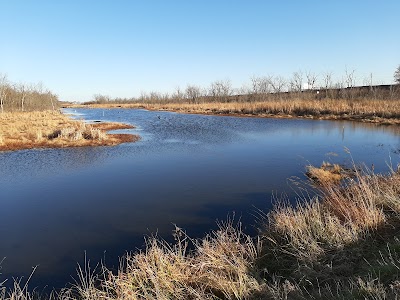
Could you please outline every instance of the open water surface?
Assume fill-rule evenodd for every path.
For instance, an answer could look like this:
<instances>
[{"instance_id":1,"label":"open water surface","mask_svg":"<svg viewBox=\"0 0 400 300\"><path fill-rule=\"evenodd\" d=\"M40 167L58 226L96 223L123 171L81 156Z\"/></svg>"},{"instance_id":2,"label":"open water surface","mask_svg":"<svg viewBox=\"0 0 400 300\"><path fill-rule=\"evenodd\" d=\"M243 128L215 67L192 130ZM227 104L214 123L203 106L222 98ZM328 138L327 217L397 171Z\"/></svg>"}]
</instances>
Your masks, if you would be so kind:
<instances>
[{"instance_id":1,"label":"open water surface","mask_svg":"<svg viewBox=\"0 0 400 300\"><path fill-rule=\"evenodd\" d=\"M0 153L0 261L5 256L0 273L0 282L6 278L28 276L34 266L38 266L29 285L42 288L46 285L59 288L72 281L77 262L83 264L85 251L93 266L102 259L108 267L118 267L118 258L128 251L143 247L145 235L157 234L169 240L175 223L193 237L200 237L216 227L216 220L225 220L234 213L236 219L241 219L248 232L255 232L257 209L271 209L273 195L287 194L289 198L295 199L295 191L289 180L293 176L304 180L305 166L309 164L319 165L324 161L351 165L352 159L357 163L374 164L376 172L389 172L389 165L396 166L400 161L400 140L397 128L352 122L224 117L122 109L105 110L99 109L64 110L88 121L116 121L136 125L137 129L117 131L141 135L139 142L110 147L26 150ZM345 151L345 146L350 150L351 155Z\"/></svg>"}]
</instances>

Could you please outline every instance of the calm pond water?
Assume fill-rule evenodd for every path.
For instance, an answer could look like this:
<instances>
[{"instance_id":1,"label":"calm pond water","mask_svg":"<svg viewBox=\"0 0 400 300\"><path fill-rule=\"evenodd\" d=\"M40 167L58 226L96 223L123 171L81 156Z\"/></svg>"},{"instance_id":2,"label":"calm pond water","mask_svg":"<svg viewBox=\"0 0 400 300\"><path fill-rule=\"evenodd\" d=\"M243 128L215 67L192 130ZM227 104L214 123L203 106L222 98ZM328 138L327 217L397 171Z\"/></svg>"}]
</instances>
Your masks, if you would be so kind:
<instances>
[{"instance_id":1,"label":"calm pond water","mask_svg":"<svg viewBox=\"0 0 400 300\"><path fill-rule=\"evenodd\" d=\"M29 275L33 266L39 265L30 284L41 288L46 285L63 287L75 273L76 263L83 263L85 251L93 264L103 259L109 267L117 266L119 257L127 251L143 247L145 235L156 233L161 237L170 238L175 223L195 238L216 228L216 219L225 220L232 212L245 223L247 232L254 232L256 209L269 210L273 195L285 192L294 199L288 179L294 176L304 179L305 166L309 164L320 165L322 161L349 164L352 158L343 149L348 147L355 162L365 162L368 167L373 163L377 172L388 172L388 163L396 166L399 161L400 140L396 128L351 122L222 117L118 109L112 110L80 109L64 111L89 121L99 120L124 122L136 125L136 129L119 131L139 134L142 138L139 142L110 147L28 150L0 153L0 258L7 257L2 264L0 279Z\"/></svg>"}]
</instances>

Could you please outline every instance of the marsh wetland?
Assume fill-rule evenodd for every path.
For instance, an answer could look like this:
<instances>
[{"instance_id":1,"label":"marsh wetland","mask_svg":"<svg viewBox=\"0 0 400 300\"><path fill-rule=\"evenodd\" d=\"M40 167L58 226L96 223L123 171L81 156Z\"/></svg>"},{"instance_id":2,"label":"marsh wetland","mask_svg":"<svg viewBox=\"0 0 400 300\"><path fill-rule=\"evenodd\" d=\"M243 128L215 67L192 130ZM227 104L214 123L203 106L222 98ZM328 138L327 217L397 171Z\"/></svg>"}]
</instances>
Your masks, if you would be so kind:
<instances>
[{"instance_id":1,"label":"marsh wetland","mask_svg":"<svg viewBox=\"0 0 400 300\"><path fill-rule=\"evenodd\" d=\"M137 142L112 146L24 150L0 153L0 171L1 231L0 257L5 257L1 272L6 278L28 276L34 266L38 266L29 285L43 288L47 285L58 288L63 287L75 273L76 263L82 263L85 255L93 262L103 261L110 269L118 267L118 259L127 251L143 248L145 235L156 235L171 241L174 224L182 228L192 237L200 237L216 227L216 220L226 220L227 216L233 214L245 224L244 232L256 234L258 210L268 211L271 207L273 199L284 193L293 201L298 197L298 192L289 179L306 180L304 174L306 165L319 165L323 161L345 165L362 163L378 172L388 172L390 167L400 162L400 141L397 127L341 121L323 121L296 119L249 118L199 115L127 109L65 109L63 112L88 122L117 122L134 125L135 129L118 130L114 132L137 134L142 138Z\"/></svg>"}]
</instances>

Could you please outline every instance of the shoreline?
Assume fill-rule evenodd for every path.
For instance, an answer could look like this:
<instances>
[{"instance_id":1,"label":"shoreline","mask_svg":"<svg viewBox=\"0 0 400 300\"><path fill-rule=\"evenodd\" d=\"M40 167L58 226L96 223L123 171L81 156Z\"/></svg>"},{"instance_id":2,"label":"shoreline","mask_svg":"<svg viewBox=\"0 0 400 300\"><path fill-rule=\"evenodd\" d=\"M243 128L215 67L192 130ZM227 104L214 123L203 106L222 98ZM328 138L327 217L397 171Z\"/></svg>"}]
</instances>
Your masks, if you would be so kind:
<instances>
[{"instance_id":1,"label":"shoreline","mask_svg":"<svg viewBox=\"0 0 400 300\"><path fill-rule=\"evenodd\" d=\"M0 124L2 129L0 132L0 152L32 149L55 148L80 147L103 146L112 146L124 143L138 141L141 137L131 134L123 134L107 133L111 130L136 128L134 126L127 124L112 122L102 122L89 124L79 120L74 120L67 115L57 111L46 111L40 112L37 111L33 112L21 112L5 113L0 115Z\"/></svg>"},{"instance_id":2,"label":"shoreline","mask_svg":"<svg viewBox=\"0 0 400 300\"><path fill-rule=\"evenodd\" d=\"M274 113L262 111L264 109L251 108L251 106L257 106L263 103L234 103L203 103L199 104L185 103L171 103L163 104L157 103L153 104L149 103L121 104L116 103L102 104L80 104L66 105L65 108L111 109L145 109L151 111L166 111L179 113L205 115L220 116L227 116L249 118L266 118L289 119L327 120L336 121L350 121L376 124L379 125L400 125L400 112L398 117L382 117L371 112L367 112L363 114L359 113L350 113L344 112L336 113L330 113L314 111L304 108L305 112L300 114L296 113L284 113L285 109L273 108L279 112ZM233 108L236 106L241 106L238 108ZM247 110L250 112L242 112ZM396 102L394 99L392 102ZM375 108L371 108L373 111Z\"/></svg>"}]
</instances>

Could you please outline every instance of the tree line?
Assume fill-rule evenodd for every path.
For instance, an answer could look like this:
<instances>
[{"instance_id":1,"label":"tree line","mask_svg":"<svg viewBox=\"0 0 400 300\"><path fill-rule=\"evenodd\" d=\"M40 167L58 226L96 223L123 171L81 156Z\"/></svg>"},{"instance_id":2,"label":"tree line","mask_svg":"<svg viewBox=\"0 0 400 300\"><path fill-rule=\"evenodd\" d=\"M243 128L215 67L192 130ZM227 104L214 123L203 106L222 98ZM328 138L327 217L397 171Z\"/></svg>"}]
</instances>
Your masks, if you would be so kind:
<instances>
[{"instance_id":1,"label":"tree line","mask_svg":"<svg viewBox=\"0 0 400 300\"><path fill-rule=\"evenodd\" d=\"M305 72L301 71L294 72L290 78L269 75L265 76L252 76L248 83L239 88L233 88L230 80L218 80L213 82L206 88L193 84L189 84L184 88L177 87L172 93L162 93L153 91L148 93L142 92L139 97L125 98L112 98L108 96L99 94L94 95L92 100L85 103L105 103L112 102L117 103L148 102L159 103L176 103L183 102L187 103L222 102L250 102L274 100L309 99L346 99L350 100L363 99L398 99L400 96L400 65L394 74L395 84L381 85L373 84L373 78L372 73L368 78L364 78L362 85L356 85L356 77L355 70L345 70L345 74L339 80L334 81L332 72L328 72L318 75L309 71Z\"/></svg>"},{"instance_id":2,"label":"tree line","mask_svg":"<svg viewBox=\"0 0 400 300\"><path fill-rule=\"evenodd\" d=\"M0 74L0 113L19 111L28 111L55 110L59 108L58 96L54 94L43 86L41 83L36 84L14 83L9 80L6 74Z\"/></svg>"}]
</instances>

